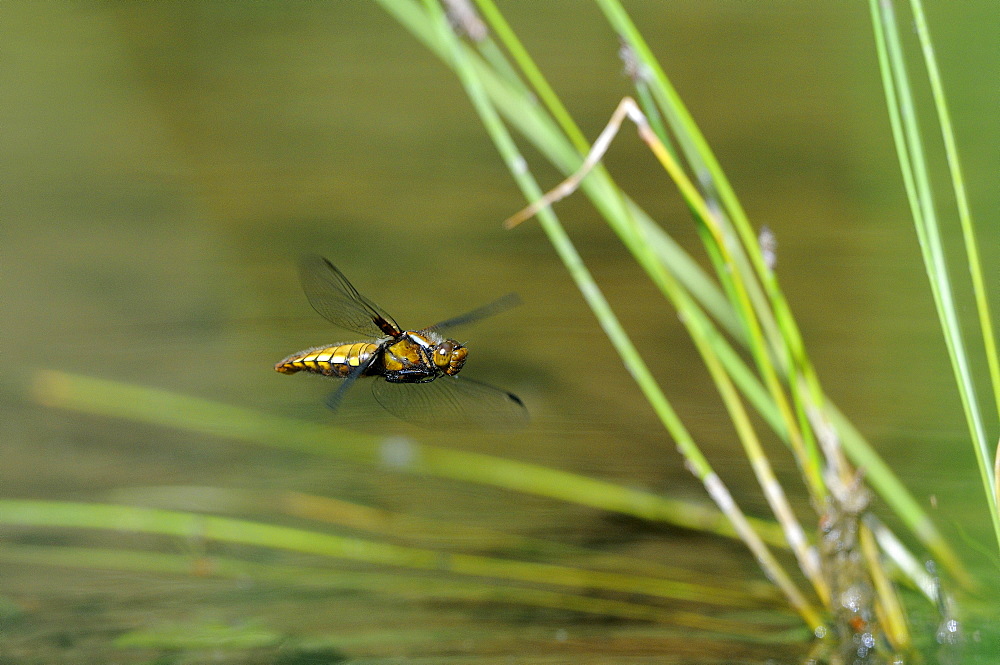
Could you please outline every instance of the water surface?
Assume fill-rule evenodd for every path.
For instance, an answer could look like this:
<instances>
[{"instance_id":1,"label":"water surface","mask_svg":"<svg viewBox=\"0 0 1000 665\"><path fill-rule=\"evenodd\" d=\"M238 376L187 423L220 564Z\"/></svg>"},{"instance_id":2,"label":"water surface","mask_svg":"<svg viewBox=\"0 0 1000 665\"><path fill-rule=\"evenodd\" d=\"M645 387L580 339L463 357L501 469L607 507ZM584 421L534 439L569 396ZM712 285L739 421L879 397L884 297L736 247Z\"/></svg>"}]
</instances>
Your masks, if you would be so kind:
<instances>
[{"instance_id":1,"label":"water surface","mask_svg":"<svg viewBox=\"0 0 1000 665\"><path fill-rule=\"evenodd\" d=\"M4 310L2 497L106 501L114 490L154 486L202 486L315 493L425 517L579 544L735 579L763 579L741 545L624 520L553 500L250 447L222 439L43 408L26 395L34 372L46 368L148 385L271 413L326 422L323 383L276 375L273 363L299 348L348 339L311 312L296 281L295 260L305 251L325 254L404 325L423 326L517 290L525 305L468 330L468 374L520 393L532 411L533 427L517 437L402 431L422 441L543 464L693 500L703 498L536 225L504 233L499 223L523 203L452 75L375 5L356 3L258 5L166 2L153 4L14 4L5 6L0 211ZM711 141L756 224L768 224L779 237L779 273L828 392L894 465L926 506L933 496L944 531L988 540L975 469L900 187L863 7L791 3L762 9L731 3L637 3L628 6ZM125 631L214 626L253 628L260 642L217 656L271 662L286 635L318 659L411 657L429 662L559 662L716 662L733 656L733 643L684 638L684 631L501 604L431 602L385 593L324 593L205 578L4 564L2 592L13 608L3 628L16 662L144 662L163 645L114 646ZM767 514L713 389L678 322L582 197L561 204L559 212L593 272L686 422L749 513ZM551 1L529 10L513 2L510 18L590 137L596 135L627 87L615 56L616 40L589 4ZM990 2L931 13L976 213L997 209L995 132L996 86L982 86L972 62L996 66ZM640 143L626 131L607 160L616 176L671 234L703 261L690 218ZM105 533L4 531L13 540L141 547L183 553L197 544ZM734 648L744 662L793 661L804 646L741 642ZM986 224L981 241L986 260L997 260L995 228ZM778 456L792 492L801 497L791 461Z\"/></svg>"}]
</instances>

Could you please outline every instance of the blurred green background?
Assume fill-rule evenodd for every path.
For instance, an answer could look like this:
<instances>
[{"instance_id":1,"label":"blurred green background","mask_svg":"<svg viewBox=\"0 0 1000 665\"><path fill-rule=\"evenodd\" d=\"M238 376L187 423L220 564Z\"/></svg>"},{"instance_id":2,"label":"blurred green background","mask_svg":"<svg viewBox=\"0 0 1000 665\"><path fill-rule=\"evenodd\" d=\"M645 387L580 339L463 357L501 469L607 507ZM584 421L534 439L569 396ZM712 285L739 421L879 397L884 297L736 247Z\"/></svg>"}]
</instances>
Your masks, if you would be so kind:
<instances>
[{"instance_id":1,"label":"blurred green background","mask_svg":"<svg viewBox=\"0 0 1000 665\"><path fill-rule=\"evenodd\" d=\"M463 332L472 350L466 373L518 392L532 411L533 426L522 436L407 433L422 440L546 464L694 500L702 496L534 223L504 233L499 223L524 204L453 76L374 3L14 2L0 5L0 286L3 304L0 496L105 501L111 489L152 485L208 485L315 492L423 515L607 547L654 560L757 577L754 564L738 545L626 524L575 506L258 449L166 430L47 409L32 402L27 389L37 369L50 368L148 385L326 423L323 382L277 375L272 364L295 350L349 338L311 312L297 282L295 259L306 251L326 255L405 326L421 327L517 290L525 305ZM755 224L768 224L779 240L778 272L827 391L926 503L933 497L946 533L987 534L978 479L904 199L875 62L867 8L860 3L647 1L626 4L708 138ZM352 598L345 606L294 597L246 600L231 584L205 580L159 581L137 574L54 571L4 565L0 590L32 610L7 632L19 654L62 652L69 663L103 654L113 632L187 616L289 625L308 606L311 630L343 625L346 606L364 631L391 620L418 628L456 621L527 627L533 618L470 614L470 609L422 607L391 599ZM557 208L573 238L678 409L748 512L767 514L709 381L679 323L581 196ZM928 16L953 114L990 285L996 287L997 243L1000 38L995 2L929 3ZM629 86L616 56L617 40L589 2L501 3L501 7L590 137L596 136ZM617 180L681 243L702 257L691 219L653 159L628 127L606 159ZM800 490L790 460L782 470L793 493ZM90 539L112 547L119 537L105 534ZM559 174L542 168L543 183L556 184Z\"/></svg>"}]
</instances>

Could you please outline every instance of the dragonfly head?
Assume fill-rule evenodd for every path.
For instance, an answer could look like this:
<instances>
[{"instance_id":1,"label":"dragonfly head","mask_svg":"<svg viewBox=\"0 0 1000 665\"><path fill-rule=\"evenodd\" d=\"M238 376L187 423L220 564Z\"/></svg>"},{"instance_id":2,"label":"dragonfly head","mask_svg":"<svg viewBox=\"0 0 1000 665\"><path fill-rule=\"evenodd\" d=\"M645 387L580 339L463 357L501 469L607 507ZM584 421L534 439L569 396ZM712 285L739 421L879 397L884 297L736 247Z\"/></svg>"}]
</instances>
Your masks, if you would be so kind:
<instances>
[{"instance_id":1,"label":"dragonfly head","mask_svg":"<svg viewBox=\"0 0 1000 665\"><path fill-rule=\"evenodd\" d=\"M445 340L437 345L433 352L433 361L436 367L444 373L450 375L454 375L458 373L465 363L468 352L466 347L453 340Z\"/></svg>"}]
</instances>

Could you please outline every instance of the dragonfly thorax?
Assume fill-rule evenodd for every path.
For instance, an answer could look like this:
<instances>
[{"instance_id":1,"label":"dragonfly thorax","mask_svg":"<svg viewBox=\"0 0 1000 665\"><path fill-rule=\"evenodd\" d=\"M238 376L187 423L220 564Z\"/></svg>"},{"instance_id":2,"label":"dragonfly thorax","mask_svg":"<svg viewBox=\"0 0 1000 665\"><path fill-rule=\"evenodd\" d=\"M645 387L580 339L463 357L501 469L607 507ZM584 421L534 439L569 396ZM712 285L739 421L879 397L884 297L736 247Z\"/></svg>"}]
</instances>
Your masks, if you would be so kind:
<instances>
[{"instance_id":1,"label":"dragonfly thorax","mask_svg":"<svg viewBox=\"0 0 1000 665\"><path fill-rule=\"evenodd\" d=\"M444 339L433 333L407 331L384 347L383 365L386 380L400 382L423 382L430 381L442 374L455 375L463 368L468 352L467 348L454 340Z\"/></svg>"}]
</instances>

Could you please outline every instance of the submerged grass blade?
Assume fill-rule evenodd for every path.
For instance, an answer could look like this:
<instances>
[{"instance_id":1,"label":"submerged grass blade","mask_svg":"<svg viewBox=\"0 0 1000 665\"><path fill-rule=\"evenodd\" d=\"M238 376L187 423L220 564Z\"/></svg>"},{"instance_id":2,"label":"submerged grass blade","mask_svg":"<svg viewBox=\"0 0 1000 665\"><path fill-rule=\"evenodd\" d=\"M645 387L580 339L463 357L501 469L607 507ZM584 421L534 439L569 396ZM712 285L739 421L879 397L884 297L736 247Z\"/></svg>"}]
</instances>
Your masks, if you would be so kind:
<instances>
[{"instance_id":1,"label":"submerged grass blade","mask_svg":"<svg viewBox=\"0 0 1000 665\"><path fill-rule=\"evenodd\" d=\"M248 578L285 587L320 588L382 594L423 601L432 600L456 602L499 603L565 610L607 617L654 622L734 635L755 634L768 630L767 626L702 615L692 612L678 612L642 603L585 596L542 589L503 585L494 580L488 581L449 579L421 574L329 570L320 568L253 562L214 555L208 562L195 563L190 556L158 552L62 546L58 547L4 544L0 548L0 560L4 563L151 573L189 577L193 575L244 580Z\"/></svg>"},{"instance_id":2,"label":"submerged grass blade","mask_svg":"<svg viewBox=\"0 0 1000 665\"><path fill-rule=\"evenodd\" d=\"M23 526L99 529L168 535L183 538L254 546L317 555L333 559L427 571L444 572L460 576L487 577L509 581L563 587L584 591L591 589L734 607L759 607L761 601L723 587L702 587L691 583L610 572L406 546L248 520L115 504L19 500L0 500L0 524Z\"/></svg>"},{"instance_id":3,"label":"submerged grass blade","mask_svg":"<svg viewBox=\"0 0 1000 665\"><path fill-rule=\"evenodd\" d=\"M121 489L110 493L114 502L201 513L279 514L338 526L375 535L408 545L447 551L489 552L493 556L530 559L584 568L671 579L706 587L724 586L728 589L764 600L776 600L773 587L765 583L725 579L655 562L574 545L498 531L482 526L428 518L371 507L336 498L291 491L246 490L231 488L187 486L162 486Z\"/></svg>"},{"instance_id":4,"label":"submerged grass blade","mask_svg":"<svg viewBox=\"0 0 1000 665\"><path fill-rule=\"evenodd\" d=\"M677 500L577 474L500 457L411 442L405 465L392 460L398 455L387 454L383 438L267 414L253 410L142 386L48 370L37 373L33 392L38 402L49 406L143 422L260 445L327 457L409 473L489 485L556 499L657 522L734 537L734 529L718 511L702 505ZM781 530L772 522L751 518L752 527L768 544L783 545Z\"/></svg>"}]
</instances>

